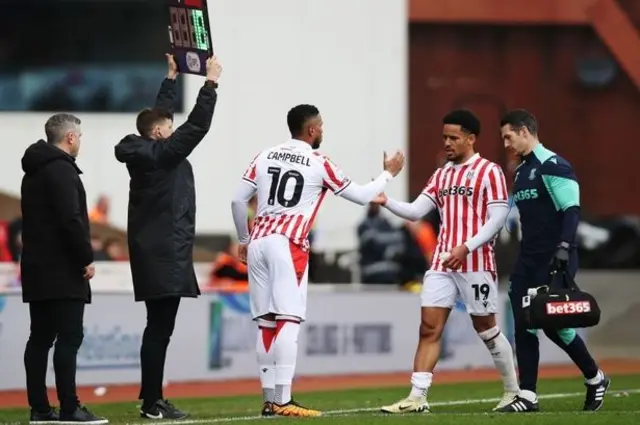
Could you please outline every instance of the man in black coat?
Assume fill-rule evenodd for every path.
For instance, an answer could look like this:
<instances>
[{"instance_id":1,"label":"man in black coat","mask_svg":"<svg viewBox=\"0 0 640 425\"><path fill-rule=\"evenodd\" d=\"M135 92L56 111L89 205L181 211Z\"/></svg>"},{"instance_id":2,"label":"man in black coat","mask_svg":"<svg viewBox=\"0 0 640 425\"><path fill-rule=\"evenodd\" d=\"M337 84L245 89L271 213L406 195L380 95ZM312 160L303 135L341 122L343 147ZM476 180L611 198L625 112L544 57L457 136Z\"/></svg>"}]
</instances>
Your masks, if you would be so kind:
<instances>
[{"instance_id":1,"label":"man in black coat","mask_svg":"<svg viewBox=\"0 0 640 425\"><path fill-rule=\"evenodd\" d=\"M80 146L81 131L79 118L69 114L55 114L45 123L47 141L41 140L29 146L22 159L22 167L25 173L21 188L21 207L23 216L21 270L23 302L29 303L31 330L24 357L26 373L28 399L31 410L31 423L58 421L97 424L106 424L107 420L95 416L79 403L76 393L76 356L83 339L83 319L85 304L92 302L89 281L95 274L85 191L80 177L81 171L75 162ZM61 409L59 415L50 407L46 387L46 374L49 350L55 342L53 361L58 397Z\"/></svg>"},{"instance_id":2,"label":"man in black coat","mask_svg":"<svg viewBox=\"0 0 640 425\"><path fill-rule=\"evenodd\" d=\"M143 110L137 117L138 135L128 135L114 148L117 160L126 163L130 178L128 221L128 242L135 300L145 302L147 310L147 323L143 336L141 351L141 386L139 398L143 401L140 416L153 419L180 419L188 416L163 398L162 384L167 347L174 328L181 297L197 297L200 293L193 266L192 256L195 238L195 218L196 208L193 170L187 158L209 131L217 99L216 87L222 69L215 58L208 59L206 80L199 92L196 104L185 123L173 131L173 114L177 98L176 87L177 67L172 55L167 55L169 71L158 93L155 107Z\"/></svg>"}]
</instances>

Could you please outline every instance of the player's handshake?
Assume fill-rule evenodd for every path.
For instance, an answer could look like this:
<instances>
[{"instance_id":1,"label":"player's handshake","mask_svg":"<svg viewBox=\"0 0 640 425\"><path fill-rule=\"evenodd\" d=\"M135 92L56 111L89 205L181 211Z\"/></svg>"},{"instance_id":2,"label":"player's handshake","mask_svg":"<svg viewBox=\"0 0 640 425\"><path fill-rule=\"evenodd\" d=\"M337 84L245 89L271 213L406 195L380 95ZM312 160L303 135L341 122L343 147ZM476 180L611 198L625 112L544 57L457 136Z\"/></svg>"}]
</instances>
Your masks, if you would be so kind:
<instances>
[{"instance_id":1,"label":"player's handshake","mask_svg":"<svg viewBox=\"0 0 640 425\"><path fill-rule=\"evenodd\" d=\"M386 152L383 153L383 169L393 175L394 177L397 176L404 166L405 160L404 152L403 154L400 150L397 150L395 154L391 157L388 157Z\"/></svg>"}]
</instances>

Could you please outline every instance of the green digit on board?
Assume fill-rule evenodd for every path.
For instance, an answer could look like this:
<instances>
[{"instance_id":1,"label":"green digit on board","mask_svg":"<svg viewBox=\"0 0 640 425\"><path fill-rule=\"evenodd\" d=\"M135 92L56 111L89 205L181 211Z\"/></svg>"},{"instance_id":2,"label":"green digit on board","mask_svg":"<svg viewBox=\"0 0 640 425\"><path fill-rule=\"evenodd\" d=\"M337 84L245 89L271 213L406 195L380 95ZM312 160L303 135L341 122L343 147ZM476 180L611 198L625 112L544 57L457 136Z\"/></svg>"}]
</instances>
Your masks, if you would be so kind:
<instances>
[{"instance_id":1,"label":"green digit on board","mask_svg":"<svg viewBox=\"0 0 640 425\"><path fill-rule=\"evenodd\" d=\"M202 10L190 9L194 32L195 37L196 47L201 50L209 50L208 35L205 27L204 20L204 16Z\"/></svg>"}]
</instances>

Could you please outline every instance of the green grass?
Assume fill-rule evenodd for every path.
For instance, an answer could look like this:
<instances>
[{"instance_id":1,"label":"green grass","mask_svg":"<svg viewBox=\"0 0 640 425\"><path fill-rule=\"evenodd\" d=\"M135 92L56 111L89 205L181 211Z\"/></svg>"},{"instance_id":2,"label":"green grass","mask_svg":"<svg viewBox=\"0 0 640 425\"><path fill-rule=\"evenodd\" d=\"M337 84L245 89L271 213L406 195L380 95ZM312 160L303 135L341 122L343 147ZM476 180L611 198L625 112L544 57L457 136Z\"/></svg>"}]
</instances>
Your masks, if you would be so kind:
<instances>
[{"instance_id":1,"label":"green grass","mask_svg":"<svg viewBox=\"0 0 640 425\"><path fill-rule=\"evenodd\" d=\"M488 413L497 402L492 400L501 395L500 383L473 383L442 385L437 384L432 387L429 398L433 414L381 415L376 409L383 404L388 404L406 396L408 387L309 393L299 394L297 398L300 403L326 412L324 417L308 419L278 418L262 419L254 418L262 403L259 396L174 400L178 407L192 414L184 424L201 425L221 423L254 424L265 421L292 424L308 423L334 425L416 424L459 425L460 421L481 425L496 425L511 424L526 425L533 424L548 425L573 423L583 425L604 425L613 422L617 425L634 425L640 423L640 375L613 376L611 388L602 410L596 413L581 413L584 389L581 379L540 381L539 386L541 413L533 414L496 414ZM93 411L110 419L111 424L139 424L144 423L163 425L170 422L146 422L138 417L136 403L117 403L91 406ZM26 409L0 410L0 424L12 424L25 423ZM621 391L627 391L629 396L618 396Z\"/></svg>"}]
</instances>

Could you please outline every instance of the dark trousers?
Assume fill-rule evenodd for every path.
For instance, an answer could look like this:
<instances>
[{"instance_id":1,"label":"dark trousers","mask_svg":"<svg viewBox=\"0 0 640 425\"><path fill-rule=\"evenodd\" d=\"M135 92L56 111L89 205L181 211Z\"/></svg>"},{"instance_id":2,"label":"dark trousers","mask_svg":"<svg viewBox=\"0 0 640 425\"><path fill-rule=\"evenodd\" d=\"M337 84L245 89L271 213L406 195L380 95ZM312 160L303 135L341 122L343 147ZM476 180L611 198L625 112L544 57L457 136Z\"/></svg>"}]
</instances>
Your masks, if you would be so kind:
<instances>
[{"instance_id":1,"label":"dark trousers","mask_svg":"<svg viewBox=\"0 0 640 425\"><path fill-rule=\"evenodd\" d=\"M510 300L514 317L516 356L518 364L520 384L520 389L537 392L537 384L539 361L539 342L536 330L528 330L523 323L522 310L522 298L527 295L527 288L542 286L549 283L549 268L547 262L534 267L524 267L520 265L519 269L528 271L528 273L516 274L512 275L509 291ZM590 354L582 338L572 329L542 329L546 336L559 347L565 351L587 379L593 378L597 375L598 367L595 361ZM575 267L570 267L568 272L573 278L577 271Z\"/></svg>"},{"instance_id":2,"label":"dark trousers","mask_svg":"<svg viewBox=\"0 0 640 425\"><path fill-rule=\"evenodd\" d=\"M175 322L181 298L175 297L146 301L147 315L147 322L142 341L141 352L141 387L139 397L143 402L143 407L150 407L155 402L164 398L162 386L167 349L175 326Z\"/></svg>"},{"instance_id":3,"label":"dark trousers","mask_svg":"<svg viewBox=\"0 0 640 425\"><path fill-rule=\"evenodd\" d=\"M74 412L79 404L76 392L76 358L84 336L83 329L84 301L68 299L33 302L29 304L31 322L30 327L30 336L25 348L24 359L26 373L28 401L31 408L39 412L47 412L50 408L46 386L46 376L49 352L55 341L53 361L57 394L61 409L66 412Z\"/></svg>"}]
</instances>

